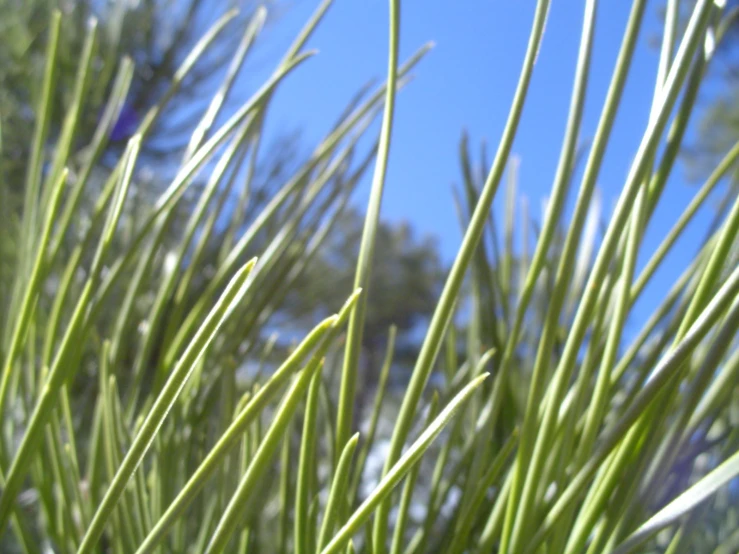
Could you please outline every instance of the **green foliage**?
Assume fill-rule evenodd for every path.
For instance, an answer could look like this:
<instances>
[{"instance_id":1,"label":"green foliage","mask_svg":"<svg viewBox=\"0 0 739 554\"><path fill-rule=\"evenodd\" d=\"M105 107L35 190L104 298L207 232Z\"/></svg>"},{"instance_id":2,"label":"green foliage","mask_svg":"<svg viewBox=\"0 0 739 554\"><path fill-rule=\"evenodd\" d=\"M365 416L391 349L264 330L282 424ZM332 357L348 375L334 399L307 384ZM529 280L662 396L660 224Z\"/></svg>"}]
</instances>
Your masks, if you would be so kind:
<instances>
[{"instance_id":1,"label":"green foliage","mask_svg":"<svg viewBox=\"0 0 739 554\"><path fill-rule=\"evenodd\" d=\"M597 131L588 150L578 152L577 137L586 96L597 1L585 2L583 31L567 127L544 221L534 234L526 210L518 217L517 174L511 151L545 27L550 2L539 0L508 122L492 166L472 160L466 136L460 147L462 182L458 210L465 237L436 301L437 263L429 248L379 221L396 91L429 47L398 68L399 1L391 0L388 84L358 97L308 159L275 178L248 218L271 96L297 66L311 63L303 46L331 3L324 1L263 86L229 115L222 101L234 83L227 78L194 126L172 177L146 202L135 202L137 191L150 185L141 167L163 104L156 102L102 176L96 174L135 74L129 59L116 62L104 114L91 131L75 123L94 87L88 86L101 43L97 25L90 25L81 43L72 94L59 107L51 101L63 50L61 14L51 19L32 132L25 146L21 208L3 224L2 325L0 392L0 546L6 552L285 552L462 553L732 552L737 542L736 480L738 475L739 199L733 194L683 275L677 275L648 321L633 321L633 308L701 205L735 167L739 146L731 146L655 252L644 251L643 235L659 202L669 202L669 180L694 98L713 52L705 36L720 27L723 13L712 1L699 0L683 29L675 13L666 19L652 112L613 214L602 219L595 187L647 3L635 0ZM431 316L409 380L399 390L390 388L396 333L415 326L418 313ZM229 23L227 14L204 36L174 73L173 95ZM370 207L362 229L346 206L357 182L375 161ZM229 63L238 70L267 14L255 10ZM506 216L501 226L491 219L491 207L507 168ZM359 141L381 110L385 113L377 145L362 152ZM278 348L267 337L276 327L294 336L290 346ZM280 311L285 303L293 303L301 325L287 327ZM572 217L564 216L565 198L578 191ZM405 306L397 301L409 284L418 286ZM353 258L352 271L334 274L334 268ZM360 363L360 351L387 350ZM359 381L374 371L376 387ZM578 184L575 171L579 158L585 165Z\"/></svg>"},{"instance_id":2,"label":"green foliage","mask_svg":"<svg viewBox=\"0 0 739 554\"><path fill-rule=\"evenodd\" d=\"M99 20L94 59L78 124L80 137L90 137L98 124L106 98L111 89L118 59L125 55L135 61L134 73L126 104L127 120L141 118L154 103L163 99L178 69L195 44L213 22L233 7L241 10L232 24L246 26L256 6L245 0L218 2L211 0L189 0L174 4L165 0L147 0L139 2L98 2L94 0L79 0L72 2L57 0L1 0L0 9L4 15L0 28L0 109L4 115L5 163L8 170L23 170L31 144L35 109L40 103L40 84L47 58L45 54L50 7L57 7L64 15L57 42L55 93L50 99L50 135L55 136L59 133L73 94L80 54L91 16ZM239 40L237 32L220 36L205 56L206 64L190 73L179 94L167 103L166 110L170 113L179 112L183 105L192 105L198 97L210 96L214 76L219 79ZM146 155L161 157L190 136L193 121L179 134L169 117L158 121L151 140L144 146ZM132 133L134 121L126 121L106 147L119 151L125 146L126 130Z\"/></svg>"},{"instance_id":3,"label":"green foliage","mask_svg":"<svg viewBox=\"0 0 739 554\"><path fill-rule=\"evenodd\" d=\"M684 149L684 155L691 178L698 180L705 178L722 158L726 151L739 140L739 111L736 100L739 95L739 59L737 46L739 39L739 3L735 0L727 0L725 10L727 14L718 32L721 36L716 45L716 60L707 77L712 86L711 92L705 95L698 103L697 140L689 142ZM680 19L686 19L695 3L694 0L671 0L668 8L678 11ZM735 194L739 186L739 174L736 170L732 176L733 190L731 194ZM725 201L719 207L725 209Z\"/></svg>"}]
</instances>

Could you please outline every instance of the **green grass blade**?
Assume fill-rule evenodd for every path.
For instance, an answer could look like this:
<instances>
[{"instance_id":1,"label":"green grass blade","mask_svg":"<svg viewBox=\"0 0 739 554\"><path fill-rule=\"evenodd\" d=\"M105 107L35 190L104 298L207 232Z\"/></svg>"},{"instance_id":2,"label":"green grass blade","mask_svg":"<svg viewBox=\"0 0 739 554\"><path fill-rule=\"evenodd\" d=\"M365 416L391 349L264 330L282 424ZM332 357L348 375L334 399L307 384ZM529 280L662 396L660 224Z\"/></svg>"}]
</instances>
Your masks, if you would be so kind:
<instances>
[{"instance_id":1,"label":"green grass blade","mask_svg":"<svg viewBox=\"0 0 739 554\"><path fill-rule=\"evenodd\" d=\"M375 488L367 497L322 551L321 554L334 554L341 551L347 544L353 536L371 516L373 512L420 459L434 440L455 414L462 404L467 401L486 378L489 374L484 374L472 381L459 392L423 432L396 463L392 465Z\"/></svg>"},{"instance_id":2,"label":"green grass blade","mask_svg":"<svg viewBox=\"0 0 739 554\"><path fill-rule=\"evenodd\" d=\"M390 0L390 13L389 48L385 105L379 144L372 184L359 251L353 288L366 288L370 278L381 205L386 176L395 107L395 101L398 73L397 69L398 63L400 17L400 0ZM357 371L365 322L365 314L367 303L367 295L363 295L358 301L350 317L343 364L337 414L335 452L341 452L350 435L350 428L353 420Z\"/></svg>"},{"instance_id":3,"label":"green grass blade","mask_svg":"<svg viewBox=\"0 0 739 554\"><path fill-rule=\"evenodd\" d=\"M8 388L17 356L23 348L30 322L38 301L44 273L44 262L54 222L58 214L61 199L68 177L68 171L64 170L59 175L53 187L47 212L45 216L43 226L36 249L36 254L28 281L25 285L25 289L13 330L12 337L4 358L2 377L0 384L0 417L4 414Z\"/></svg>"},{"instance_id":4,"label":"green grass blade","mask_svg":"<svg viewBox=\"0 0 739 554\"><path fill-rule=\"evenodd\" d=\"M401 554L404 539L409 517L409 511L420 469L420 464L415 464L409 472L405 480L401 494L400 502L395 519L395 527L391 543L390 554ZM439 398L438 393L434 393L429 406L425 426L429 426L438 414L439 410Z\"/></svg>"},{"instance_id":5,"label":"green grass blade","mask_svg":"<svg viewBox=\"0 0 739 554\"><path fill-rule=\"evenodd\" d=\"M368 429L361 448L357 458L357 463L350 489L349 499L355 500L358 491L359 485L369 452L373 445L382 407L393 358L397 333L397 326L391 326L389 333L385 356L380 372Z\"/></svg>"},{"instance_id":6,"label":"green grass blade","mask_svg":"<svg viewBox=\"0 0 739 554\"><path fill-rule=\"evenodd\" d=\"M56 58L58 49L61 23L61 14L58 10L54 10L51 17L46 55L46 63L34 130L33 141L26 174L24 209L24 216L22 224L22 236L21 243L23 247L24 257L29 256L33 250L36 234L37 217L44 149L50 124L53 97L58 65ZM26 271L30 270L30 260L22 258L21 263L28 264L28 267L21 265L22 270L18 274L19 279L25 278Z\"/></svg>"},{"instance_id":7,"label":"green grass blade","mask_svg":"<svg viewBox=\"0 0 739 554\"><path fill-rule=\"evenodd\" d=\"M80 56L74 88L70 104L67 108L60 135L56 142L56 147L50 170L44 188L41 192L41 208L44 209L48 201L49 196L53 191L53 185L59 174L69 163L69 156L73 146L75 134L83 107L83 102L90 84L92 63L97 44L97 20L93 18L88 23L87 32Z\"/></svg>"},{"instance_id":8,"label":"green grass blade","mask_svg":"<svg viewBox=\"0 0 739 554\"><path fill-rule=\"evenodd\" d=\"M239 300L250 283L248 277L257 260L251 260L234 277L179 361L128 450L93 518L77 553L82 554L91 552L102 534L106 521L117 503L124 489L152 442L163 421L197 362Z\"/></svg>"},{"instance_id":9,"label":"green grass blade","mask_svg":"<svg viewBox=\"0 0 739 554\"><path fill-rule=\"evenodd\" d=\"M254 42L261 31L267 16L267 9L262 5L257 8L246 29L224 78L218 90L202 118L191 135L183 160L188 160L197 149L214 122L228 96L234 81L240 70Z\"/></svg>"},{"instance_id":10,"label":"green grass blade","mask_svg":"<svg viewBox=\"0 0 739 554\"><path fill-rule=\"evenodd\" d=\"M77 342L85 311L91 296L92 289L98 280L104 258L109 248L113 231L118 223L123 201L130 184L134 165L138 153L139 141L136 136L130 142L126 155L125 171L118 183L114 202L110 207L104 229L92 262L89 276L68 326L56 357L40 396L27 425L26 431L5 478L5 487L0 500L0 529L4 528L28 468L29 463L43 436L43 430L59 398L59 392L71 369L67 366L69 356L77 350Z\"/></svg>"},{"instance_id":11,"label":"green grass blade","mask_svg":"<svg viewBox=\"0 0 739 554\"><path fill-rule=\"evenodd\" d=\"M307 554L315 549L315 545L310 545L308 540L309 506L311 491L314 486L313 482L316 447L318 401L321 382L321 373L316 373L313 377L306 401L301 444L298 465L297 485L295 495L294 536L293 551L297 554Z\"/></svg>"},{"instance_id":12,"label":"green grass blade","mask_svg":"<svg viewBox=\"0 0 739 554\"><path fill-rule=\"evenodd\" d=\"M355 433L350 439L344 447L333 475L333 479L331 485L319 534L317 545L317 551L321 551L326 545L335 528L339 523L339 505L346 501L347 497L349 477L351 473L351 463L359 438L359 433Z\"/></svg>"},{"instance_id":13,"label":"green grass blade","mask_svg":"<svg viewBox=\"0 0 739 554\"><path fill-rule=\"evenodd\" d=\"M279 390L282 385L295 371L320 341L322 345L319 351L325 351L329 337L324 337L326 333L334 334L345 321L358 293L354 294L347 302L338 316L332 316L317 326L312 332L272 376L269 381L254 394L240 414L220 438L218 442L157 522L136 553L142 554L151 552L187 505L204 485L219 463L250 424Z\"/></svg>"},{"instance_id":14,"label":"green grass blade","mask_svg":"<svg viewBox=\"0 0 739 554\"><path fill-rule=\"evenodd\" d=\"M386 474L399 457L417 408L418 403L442 344L442 339L449 325L463 279L482 235L495 193L507 161L520 118L539 46L542 38L549 5L549 1L543 0L537 3L536 13L521 74L509 116L497 154L472 217L434 313L411 377L393 433L384 470ZM373 545L380 553L384 551L387 532L387 518L389 510L387 503L383 503L376 513L373 531Z\"/></svg>"},{"instance_id":15,"label":"green grass blade","mask_svg":"<svg viewBox=\"0 0 739 554\"><path fill-rule=\"evenodd\" d=\"M739 290L739 267L731 275L688 331L682 341L660 360L646 384L616 423L606 430L604 437L589 460L573 478L546 515L544 522L528 544L528 552L533 551L552 530L568 505L579 497L588 481L594 476L613 449L625 439L634 424L658 395L661 389L682 366L686 358L713 327L729 302ZM735 306L721 331L727 338L736 332L736 327L739 323L739 308Z\"/></svg>"},{"instance_id":16,"label":"green grass blade","mask_svg":"<svg viewBox=\"0 0 739 554\"><path fill-rule=\"evenodd\" d=\"M566 342L563 355L550 386L552 392L549 396L546 412L532 453L532 464L529 466L519 502L515 505L516 513L511 533L511 540L504 543L505 548L515 551L520 549L531 524L531 515L534 509L535 495L539 486L545 458L544 452L551 447L552 434L559 405L563 398L565 386L573 370L576 357L593 311L598 289L597 284L602 282L617 247L621 231L629 214L652 151L675 102L692 57L707 21L712 5L707 1L697 4L687 31L670 72L656 115L651 118L606 234L586 286L586 294L579 306L575 320Z\"/></svg>"},{"instance_id":17,"label":"green grass blade","mask_svg":"<svg viewBox=\"0 0 739 554\"><path fill-rule=\"evenodd\" d=\"M736 452L716 468L663 508L641 526L613 551L613 554L626 554L633 551L636 547L656 532L675 523L698 507L698 506L739 475L739 452Z\"/></svg>"},{"instance_id":18,"label":"green grass blade","mask_svg":"<svg viewBox=\"0 0 739 554\"><path fill-rule=\"evenodd\" d=\"M261 441L258 449L250 463L246 472L220 520L206 550L206 554L219 554L225 550L235 530L246 503L250 498L258 481L266 470L271 459L283 437L284 432L314 376L319 375L322 363L320 358L314 357L308 365L296 378L277 413L271 426Z\"/></svg>"},{"instance_id":19,"label":"green grass blade","mask_svg":"<svg viewBox=\"0 0 739 554\"><path fill-rule=\"evenodd\" d=\"M89 178L107 143L110 133L122 110L134 75L134 65L130 58L123 58L111 89L110 95L99 124L96 128L91 141L85 152L85 162L68 197L58 223L59 232L54 238L50 247L49 256L50 261L55 260L63 243L64 236L79 208L85 187L89 183Z\"/></svg>"}]
</instances>

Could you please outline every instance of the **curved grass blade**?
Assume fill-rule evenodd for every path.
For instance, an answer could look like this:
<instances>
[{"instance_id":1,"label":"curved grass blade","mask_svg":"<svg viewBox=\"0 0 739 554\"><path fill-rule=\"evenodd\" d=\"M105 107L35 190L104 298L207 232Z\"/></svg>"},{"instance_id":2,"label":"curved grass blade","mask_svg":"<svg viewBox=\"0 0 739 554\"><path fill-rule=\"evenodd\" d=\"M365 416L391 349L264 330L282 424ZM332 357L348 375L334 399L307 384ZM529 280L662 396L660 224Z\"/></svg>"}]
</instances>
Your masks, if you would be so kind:
<instances>
[{"instance_id":1,"label":"curved grass blade","mask_svg":"<svg viewBox=\"0 0 739 554\"><path fill-rule=\"evenodd\" d=\"M58 214L61 199L68 176L68 170L65 169L60 173L56 182L53 186L48 208L39 240L36 249L36 255L20 306L18 310L10 344L5 353L2 375L0 383L0 418L5 412L5 405L7 392L16 358L23 347L27 331L39 297L44 272L44 262L54 222Z\"/></svg>"},{"instance_id":2,"label":"curved grass blade","mask_svg":"<svg viewBox=\"0 0 739 554\"><path fill-rule=\"evenodd\" d=\"M558 164L555 183L545 216L544 225L537 243L531 265L524 283L510 336L506 344L501 365L502 378L495 382L492 399L493 410L499 411L507 374L514 356L526 313L542 270L564 207L569 187L572 181L571 176L586 94L597 7L597 2L591 0L585 4L581 39L567 127L563 146ZM533 408L540 404L542 382L538 375L541 370L538 362L535 366L528 393L527 408L521 432L521 438L514 469L511 494L506 514L506 528L504 532L503 547L505 552L506 533L512 524L512 510L521 491L522 481L521 473L528 465L531 453L532 437L536 424ZM619 88L612 85L609 91L609 100L618 98L618 94L614 96L610 93ZM546 344L546 327L543 332L544 336L540 344ZM598 131L602 131L603 121L602 118Z\"/></svg>"},{"instance_id":3,"label":"curved grass blade","mask_svg":"<svg viewBox=\"0 0 739 554\"><path fill-rule=\"evenodd\" d=\"M386 176L395 107L395 101L398 73L399 29L400 25L400 0L390 0L390 22L388 67L385 106L373 180L360 245L353 288L366 288L370 278L381 205ZM349 437L354 411L356 381L361 343L364 329L367 295L364 295L357 303L350 316L344 355L337 414L335 453L341 452Z\"/></svg>"},{"instance_id":4,"label":"curved grass blade","mask_svg":"<svg viewBox=\"0 0 739 554\"><path fill-rule=\"evenodd\" d=\"M294 540L293 549L296 554L308 554L312 549L308 539L309 511L309 502L313 481L317 435L316 431L319 393L321 384L321 376L320 372L313 376L306 401L301 446L299 457L297 482L295 494L294 525Z\"/></svg>"},{"instance_id":5,"label":"curved grass blade","mask_svg":"<svg viewBox=\"0 0 739 554\"><path fill-rule=\"evenodd\" d=\"M658 512L642 525L614 550L612 554L626 554L633 551L636 547L658 531L675 523L681 518L695 510L698 506L739 475L739 452L737 452Z\"/></svg>"},{"instance_id":6,"label":"curved grass blade","mask_svg":"<svg viewBox=\"0 0 739 554\"><path fill-rule=\"evenodd\" d=\"M242 514L243 509L256 488L257 483L267 469L270 462L283 436L285 430L292 418L300 401L314 376L319 375L323 360L314 356L310 363L296 378L277 413L272 424L262 440L244 475L219 522L206 550L206 554L219 554L223 552L228 544Z\"/></svg>"},{"instance_id":7,"label":"curved grass blade","mask_svg":"<svg viewBox=\"0 0 739 554\"><path fill-rule=\"evenodd\" d=\"M657 108L650 119L614 214L610 222L586 286L586 293L578 307L574 322L567 338L562 356L550 384L550 391L546 411L533 448L532 461L527 470L519 500L513 499L516 517L508 520L513 522L510 533L504 535L503 549L520 550L531 526L536 493L539 487L546 458L545 452L550 448L559 406L563 399L565 389L575 365L575 361L594 309L600 283L602 283L619 243L621 232L629 216L653 151L674 105L712 8L709 0L697 4L684 38L670 72Z\"/></svg>"},{"instance_id":8,"label":"curved grass blade","mask_svg":"<svg viewBox=\"0 0 739 554\"><path fill-rule=\"evenodd\" d=\"M256 262L255 258L237 272L184 353L144 421L116 473L87 530L77 554L86 554L91 552L103 531L105 523L112 512L128 482L149 448L155 436L189 376L220 328L238 303L251 282L247 279Z\"/></svg>"},{"instance_id":9,"label":"curved grass blade","mask_svg":"<svg viewBox=\"0 0 739 554\"><path fill-rule=\"evenodd\" d=\"M355 433L346 444L342 452L335 470L333 474L333 479L331 485L317 544L317 551L321 551L325 546L338 523L339 509L339 504L346 501L347 495L347 487L351 470L351 463L359 438L359 433Z\"/></svg>"},{"instance_id":10,"label":"curved grass blade","mask_svg":"<svg viewBox=\"0 0 739 554\"><path fill-rule=\"evenodd\" d=\"M292 62L276 73L201 147L195 152L190 160L182 167L173 181L155 203L151 210L125 254L121 256L111 268L102 286L90 311L89 319L92 319L113 289L113 285L120 277L123 269L137 254L144 240L159 219L161 215L169 211L183 195L188 185L193 177L213 154L254 110L258 109L262 102L289 72L313 55L312 51L295 58Z\"/></svg>"},{"instance_id":11,"label":"curved grass blade","mask_svg":"<svg viewBox=\"0 0 739 554\"><path fill-rule=\"evenodd\" d=\"M535 61L542 38L549 6L548 0L540 0L537 4L535 17L523 66L508 119L499 148L467 230L433 315L401 406L400 412L394 428L384 470L388 471L398 458L409 431L422 393L443 342L443 337L449 325L463 280L484 230L493 199L507 162L522 112ZM388 503L383 503L377 512L373 532L373 544L380 554L384 551L387 532Z\"/></svg>"},{"instance_id":12,"label":"curved grass blade","mask_svg":"<svg viewBox=\"0 0 739 554\"><path fill-rule=\"evenodd\" d=\"M134 136L129 143L126 155L125 169L116 188L114 200L110 206L103 231L94 256L89 276L70 321L56 357L29 421L24 435L5 479L3 494L0 497L0 529L4 528L33 456L44 433L44 428L59 398L59 392L69 375L68 358L76 349L85 310L91 297L93 288L99 279L103 261L111 245L112 236L121 214L124 199L130 184L140 145L139 136Z\"/></svg>"},{"instance_id":13,"label":"curved grass blade","mask_svg":"<svg viewBox=\"0 0 739 554\"><path fill-rule=\"evenodd\" d=\"M242 411L220 438L217 443L154 526L135 554L151 553L180 515L206 483L208 478L215 470L220 462L241 437L246 428L261 412L279 390L282 385L321 341L319 352L324 352L333 336L345 321L359 291L357 291L346 303L339 314L326 319L314 329L283 364L272 376L269 381L254 394ZM330 336L326 337L327 332Z\"/></svg>"},{"instance_id":14,"label":"curved grass blade","mask_svg":"<svg viewBox=\"0 0 739 554\"><path fill-rule=\"evenodd\" d=\"M665 355L654 370L646 384L628 408L611 427L604 432L604 437L586 463L571 480L548 512L539 529L528 543L526 552L533 552L536 548L553 530L556 523L570 504L581 495L590 479L595 475L610 453L628 437L630 431L639 418L659 394L661 390L681 367L687 357L713 327L721 315L739 290L739 268L736 268L688 331L682 341ZM734 334L739 323L739 306L734 306L724 323L722 331L727 339Z\"/></svg>"},{"instance_id":15,"label":"curved grass blade","mask_svg":"<svg viewBox=\"0 0 739 554\"><path fill-rule=\"evenodd\" d=\"M452 418L463 403L467 401L488 376L487 372L473 380L458 393L416 440L396 463L392 465L375 488L341 528L325 548L321 550L321 554L335 554L343 549L349 542L354 534L366 523L380 503L387 498L394 488L421 458L433 441Z\"/></svg>"}]
</instances>

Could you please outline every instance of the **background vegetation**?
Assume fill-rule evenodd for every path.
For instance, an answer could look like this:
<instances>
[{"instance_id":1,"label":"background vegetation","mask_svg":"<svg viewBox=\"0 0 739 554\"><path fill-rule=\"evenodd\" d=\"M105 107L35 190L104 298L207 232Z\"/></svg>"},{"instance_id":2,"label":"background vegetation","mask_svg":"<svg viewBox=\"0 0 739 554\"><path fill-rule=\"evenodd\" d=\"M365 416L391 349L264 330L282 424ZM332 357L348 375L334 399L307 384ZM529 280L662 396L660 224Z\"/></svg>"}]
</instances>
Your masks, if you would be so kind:
<instances>
[{"instance_id":1,"label":"background vegetation","mask_svg":"<svg viewBox=\"0 0 739 554\"><path fill-rule=\"evenodd\" d=\"M734 104L718 95L697 143L685 148L687 123L699 107L701 85L736 38L737 9L712 1L667 2L652 112L614 211L605 217L594 190L647 3L635 0L598 128L587 149L578 144L598 2L585 1L580 49L567 126L544 220L538 226L515 210L518 182L511 151L550 4L539 0L509 117L494 160L476 159L466 137L460 140L457 212L465 236L452 266L443 270L433 243L379 219L396 97L430 47L398 61L399 1L391 1L387 84L364 87L338 114L329 134L308 153L293 135L265 145L264 130L275 89L314 54L303 47L332 2L324 1L264 84L240 99L233 84L276 8L244 3L236 13L207 0L57 4L3 0L0 94L2 145L2 269L0 273L1 341L0 548L10 552L542 552L734 552L739 546L736 477L739 473L739 269L739 202ZM624 333L632 308L701 205L719 188L723 198L703 245L649 318L630 337ZM642 238L658 203L669 202L670 178L680 151L691 155L702 185L655 252L644 252ZM360 177L372 170L372 193L364 214L349 204ZM490 210L499 188L507 209L503 221L493 220ZM372 120L382 117L381 133L362 148ZM570 193L578 199L570 216L562 209Z\"/></svg>"}]
</instances>

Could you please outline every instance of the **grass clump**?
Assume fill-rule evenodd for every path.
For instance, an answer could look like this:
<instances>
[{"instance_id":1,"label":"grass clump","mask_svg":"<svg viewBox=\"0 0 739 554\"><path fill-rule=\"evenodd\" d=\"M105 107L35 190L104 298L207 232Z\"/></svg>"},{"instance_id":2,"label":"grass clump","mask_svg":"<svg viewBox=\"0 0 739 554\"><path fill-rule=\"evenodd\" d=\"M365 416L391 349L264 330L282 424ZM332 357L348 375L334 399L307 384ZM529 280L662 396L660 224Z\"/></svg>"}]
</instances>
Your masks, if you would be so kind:
<instances>
[{"instance_id":1,"label":"grass clump","mask_svg":"<svg viewBox=\"0 0 739 554\"><path fill-rule=\"evenodd\" d=\"M727 485L739 476L737 409L739 373L739 199L717 217L698 252L631 339L624 331L636 303L694 215L736 163L739 145L730 150L653 253L645 252L643 236L665 194L706 67L731 18L718 2L698 1L680 35L676 8L667 11L651 114L612 215L603 220L594 190L631 62L647 2L635 0L596 134L580 159L577 140L587 89L598 2L587 0L569 116L546 214L529 253L531 221L508 208L502 227L491 218L492 203L508 167L506 206L516 206L516 181L510 155L551 4L539 0L508 121L492 165L472 161L466 137L459 146L463 182L457 204L464 235L394 416L393 391L386 391L394 347L393 329L370 413L355 413L356 383L373 260L383 257L375 247L397 91L428 47L400 66L398 58L400 2L391 0L388 83L352 104L306 162L289 175L252 219L244 217L263 129L275 90L314 54L303 47L331 3L324 1L262 87L227 118L223 103L267 13L256 9L222 87L194 129L173 179L146 209L132 202L142 181L136 169L153 124L232 15L219 21L184 61L163 100L151 109L105 176L95 171L133 80L133 61L120 59L103 117L91 136L77 134L78 113L83 113L98 32L93 21L80 54L76 83L59 136L50 136L49 124L61 15L51 16L45 69L18 218L6 217L3 226L2 341L0 476L0 531L4 550L27 552L280 552L465 553L733 552L739 545L737 495ZM268 323L340 218L357 183L374 161L374 175L352 290L337 291L345 304L292 344L266 372L263 361L275 358ZM362 152L360 139L382 111L382 129L372 147ZM367 460L386 445L384 467L376 480L366 471ZM572 192L578 200L568 220L563 206ZM381 443L377 431L386 422L392 429L387 443ZM512 246L520 218L523 249ZM578 187L577 159L585 161ZM174 225L183 210L186 224Z\"/></svg>"}]
</instances>

